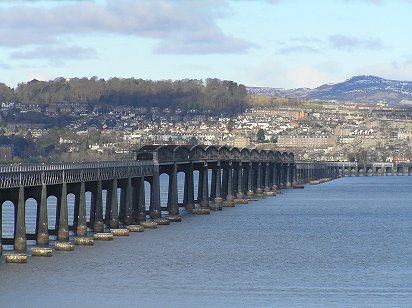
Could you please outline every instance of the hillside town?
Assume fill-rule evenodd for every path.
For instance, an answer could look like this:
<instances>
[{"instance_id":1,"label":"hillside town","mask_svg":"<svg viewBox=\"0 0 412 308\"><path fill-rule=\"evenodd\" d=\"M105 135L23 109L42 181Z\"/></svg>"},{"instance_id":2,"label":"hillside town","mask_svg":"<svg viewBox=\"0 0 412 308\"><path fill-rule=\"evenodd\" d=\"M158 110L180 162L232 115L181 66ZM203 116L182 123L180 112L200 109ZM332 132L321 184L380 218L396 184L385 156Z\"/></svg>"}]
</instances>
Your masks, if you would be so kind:
<instances>
[{"instance_id":1,"label":"hillside town","mask_svg":"<svg viewBox=\"0 0 412 308\"><path fill-rule=\"evenodd\" d=\"M255 107L233 116L195 110L183 111L179 109L118 106L103 108L76 101L78 102L60 102L47 105L29 105L18 103L3 103L0 110L1 120L0 135L1 139L0 158L1 162L20 161L70 161L99 160L129 158L131 150L146 144L181 144L224 145L238 147L255 147L263 149L276 149L295 152L299 160L347 161L411 161L412 108L401 106L389 106L385 103L372 104L325 102L305 102L291 105L285 104L274 107ZM11 137L31 141L19 150L15 141L10 143ZM31 151L30 144L43 147L42 151Z\"/></svg>"}]
</instances>

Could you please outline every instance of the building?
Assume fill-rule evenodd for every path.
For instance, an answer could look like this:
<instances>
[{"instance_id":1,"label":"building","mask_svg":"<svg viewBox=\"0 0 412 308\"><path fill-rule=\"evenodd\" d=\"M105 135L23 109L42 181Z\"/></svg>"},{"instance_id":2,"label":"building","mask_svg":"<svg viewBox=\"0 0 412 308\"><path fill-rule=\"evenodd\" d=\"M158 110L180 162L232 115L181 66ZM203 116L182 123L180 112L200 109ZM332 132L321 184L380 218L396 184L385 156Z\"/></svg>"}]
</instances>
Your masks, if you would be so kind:
<instances>
[{"instance_id":1,"label":"building","mask_svg":"<svg viewBox=\"0 0 412 308\"><path fill-rule=\"evenodd\" d=\"M336 139L328 136L305 136L285 135L281 135L278 138L277 146L283 148L325 148L336 145Z\"/></svg>"},{"instance_id":2,"label":"building","mask_svg":"<svg viewBox=\"0 0 412 308\"><path fill-rule=\"evenodd\" d=\"M9 162L13 160L14 154L14 145L4 145L0 146L0 161L3 162Z\"/></svg>"}]
</instances>

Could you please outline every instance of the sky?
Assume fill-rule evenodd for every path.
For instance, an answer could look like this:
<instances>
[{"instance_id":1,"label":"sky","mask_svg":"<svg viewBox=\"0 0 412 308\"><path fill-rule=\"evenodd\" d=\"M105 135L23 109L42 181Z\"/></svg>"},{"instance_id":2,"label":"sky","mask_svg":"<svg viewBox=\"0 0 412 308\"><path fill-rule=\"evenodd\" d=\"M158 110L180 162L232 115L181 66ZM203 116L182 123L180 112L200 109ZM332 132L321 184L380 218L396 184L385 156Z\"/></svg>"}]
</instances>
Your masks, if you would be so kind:
<instances>
[{"instance_id":1,"label":"sky","mask_svg":"<svg viewBox=\"0 0 412 308\"><path fill-rule=\"evenodd\" d=\"M0 81L12 87L32 79L51 80L60 77L138 78L158 80L195 79L215 78L231 80L250 86L262 86L279 88L316 87L326 83L337 83L356 75L373 75L396 80L412 80L412 0L177 0L30 0L0 0Z\"/></svg>"}]
</instances>

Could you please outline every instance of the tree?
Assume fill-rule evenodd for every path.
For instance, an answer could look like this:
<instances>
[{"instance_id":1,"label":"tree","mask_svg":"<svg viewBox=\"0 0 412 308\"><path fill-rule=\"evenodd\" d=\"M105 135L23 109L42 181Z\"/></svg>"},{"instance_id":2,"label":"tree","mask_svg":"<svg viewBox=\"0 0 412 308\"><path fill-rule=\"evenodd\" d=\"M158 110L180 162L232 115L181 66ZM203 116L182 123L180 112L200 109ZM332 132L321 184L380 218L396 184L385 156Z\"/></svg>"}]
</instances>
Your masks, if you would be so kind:
<instances>
[{"instance_id":1,"label":"tree","mask_svg":"<svg viewBox=\"0 0 412 308\"><path fill-rule=\"evenodd\" d=\"M257 140L259 143L263 143L265 140L265 131L263 129L259 129L256 136L257 136Z\"/></svg>"}]
</instances>

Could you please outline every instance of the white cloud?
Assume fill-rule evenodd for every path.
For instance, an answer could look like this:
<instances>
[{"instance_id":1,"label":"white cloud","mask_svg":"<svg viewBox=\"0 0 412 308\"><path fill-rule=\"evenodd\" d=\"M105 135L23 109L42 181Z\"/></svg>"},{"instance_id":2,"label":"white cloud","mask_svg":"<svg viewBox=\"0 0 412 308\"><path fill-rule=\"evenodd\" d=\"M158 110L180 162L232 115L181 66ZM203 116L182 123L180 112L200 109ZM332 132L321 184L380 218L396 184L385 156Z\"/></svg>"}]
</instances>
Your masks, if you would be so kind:
<instances>
[{"instance_id":1,"label":"white cloud","mask_svg":"<svg viewBox=\"0 0 412 308\"><path fill-rule=\"evenodd\" d=\"M12 68L8 63L1 61L0 62L0 69L6 69L8 70Z\"/></svg>"},{"instance_id":2,"label":"white cloud","mask_svg":"<svg viewBox=\"0 0 412 308\"><path fill-rule=\"evenodd\" d=\"M21 51L15 51L9 56L13 59L24 59L28 60L33 59L47 59L52 62L58 63L62 60L73 59L88 59L97 57L97 53L94 49L90 48L85 48L77 46L69 46L62 45L58 46L40 46L32 49Z\"/></svg>"},{"instance_id":3,"label":"white cloud","mask_svg":"<svg viewBox=\"0 0 412 308\"><path fill-rule=\"evenodd\" d=\"M107 0L105 3L98 2L80 1L47 7L29 6L22 3L12 6L0 7L0 46L7 46L11 47L46 44L62 41L65 34L86 35L92 33L107 33L129 35L154 39L158 41L156 50L163 53L184 54L192 53L197 54L220 53L242 53L253 47L254 45L242 39L225 34L215 21L222 16L227 8L226 1L213 0L209 1L188 1L142 0L138 1L126 0Z\"/></svg>"},{"instance_id":4,"label":"white cloud","mask_svg":"<svg viewBox=\"0 0 412 308\"><path fill-rule=\"evenodd\" d=\"M328 41L331 46L337 49L343 50L350 51L357 49L362 49L377 50L385 48L385 47L381 40L377 38L367 38L367 39L344 35L340 34L329 36Z\"/></svg>"}]
</instances>

